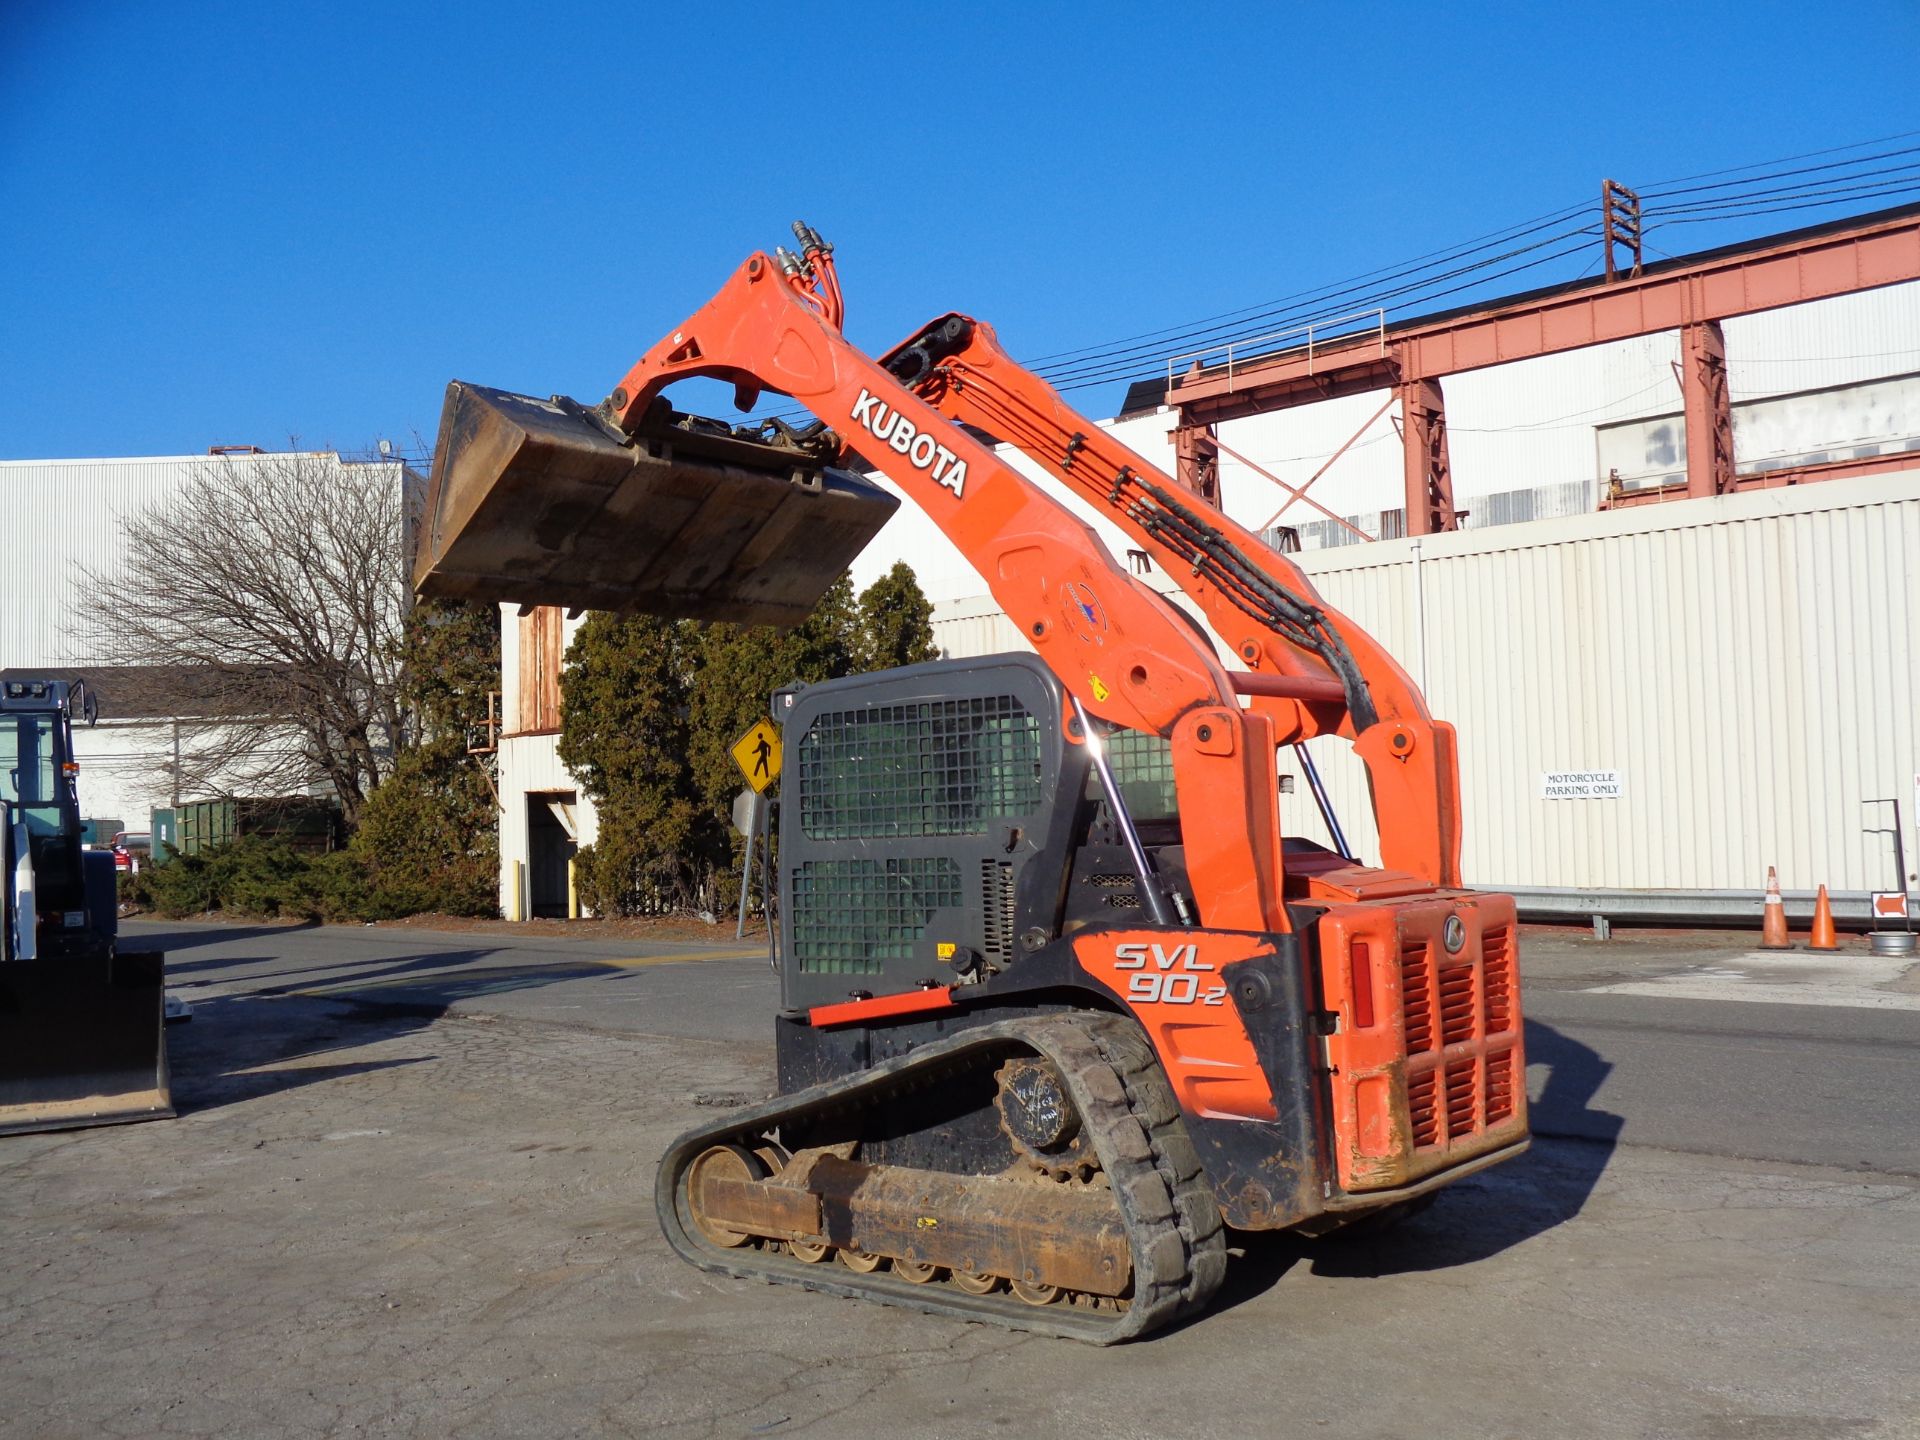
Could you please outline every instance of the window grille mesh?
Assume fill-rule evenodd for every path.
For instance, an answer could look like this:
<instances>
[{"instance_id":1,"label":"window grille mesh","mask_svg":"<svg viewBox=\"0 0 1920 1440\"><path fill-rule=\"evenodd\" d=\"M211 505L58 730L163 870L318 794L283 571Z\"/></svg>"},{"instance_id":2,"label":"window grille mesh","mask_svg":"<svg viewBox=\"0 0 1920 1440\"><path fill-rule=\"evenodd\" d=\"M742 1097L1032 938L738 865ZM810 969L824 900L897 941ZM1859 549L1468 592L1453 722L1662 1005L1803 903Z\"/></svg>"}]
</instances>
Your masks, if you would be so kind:
<instances>
[{"instance_id":1,"label":"window grille mesh","mask_svg":"<svg viewBox=\"0 0 1920 1440\"><path fill-rule=\"evenodd\" d=\"M984 834L993 818L1028 815L1041 806L1042 760L1039 723L1014 696L1000 695L876 706L823 714L812 723L800 745L798 757L803 833L810 839L857 839Z\"/></svg>"},{"instance_id":2,"label":"window grille mesh","mask_svg":"<svg viewBox=\"0 0 1920 1440\"><path fill-rule=\"evenodd\" d=\"M1138 823L1175 818L1177 809L1170 740L1152 733L1116 728L1106 735L1103 750L1133 819ZM1087 783L1089 797L1104 801L1098 776L1090 770Z\"/></svg>"},{"instance_id":3,"label":"window grille mesh","mask_svg":"<svg viewBox=\"0 0 1920 1440\"><path fill-rule=\"evenodd\" d=\"M793 874L793 948L801 972L865 974L880 973L886 960L911 958L913 945L937 910L962 906L962 871L957 861L944 857L909 857L903 858L806 861Z\"/></svg>"}]
</instances>

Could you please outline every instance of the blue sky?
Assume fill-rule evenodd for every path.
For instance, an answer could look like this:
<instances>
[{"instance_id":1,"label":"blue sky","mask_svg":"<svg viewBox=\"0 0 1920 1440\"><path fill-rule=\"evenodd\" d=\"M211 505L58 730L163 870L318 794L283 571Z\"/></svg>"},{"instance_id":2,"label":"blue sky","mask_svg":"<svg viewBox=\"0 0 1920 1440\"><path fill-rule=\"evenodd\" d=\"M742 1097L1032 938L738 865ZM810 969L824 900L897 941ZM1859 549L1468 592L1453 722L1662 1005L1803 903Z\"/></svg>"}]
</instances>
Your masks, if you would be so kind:
<instances>
[{"instance_id":1,"label":"blue sky","mask_svg":"<svg viewBox=\"0 0 1920 1440\"><path fill-rule=\"evenodd\" d=\"M1182 324L1416 257L1590 197L1607 174L1638 185L1919 130L1920 4L1878 0L1822 9L1801 3L1548 5L690 5L530 3L183 4L0 0L0 458L191 453L215 443L369 445L432 436L448 378L599 399L640 352L705 299L747 252L785 241L787 220L806 217L838 245L854 342L878 350L948 308L990 319L1016 356L1039 356ZM1654 243L1678 251L1819 219L1821 212L1656 233ZM1096 416L1113 412L1121 389L1109 384L1072 397ZM1581 256L1539 281L1578 274Z\"/></svg>"}]
</instances>

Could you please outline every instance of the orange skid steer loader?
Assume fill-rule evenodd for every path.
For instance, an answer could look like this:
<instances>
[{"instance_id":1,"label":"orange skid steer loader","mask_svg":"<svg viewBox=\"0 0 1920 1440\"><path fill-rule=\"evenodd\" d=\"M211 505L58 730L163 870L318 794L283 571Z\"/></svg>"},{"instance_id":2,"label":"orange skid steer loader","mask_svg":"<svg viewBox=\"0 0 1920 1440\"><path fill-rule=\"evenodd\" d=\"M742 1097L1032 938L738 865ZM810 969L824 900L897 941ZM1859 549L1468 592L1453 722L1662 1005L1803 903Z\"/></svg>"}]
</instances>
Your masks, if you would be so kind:
<instances>
[{"instance_id":1,"label":"orange skid steer loader","mask_svg":"<svg viewBox=\"0 0 1920 1440\"><path fill-rule=\"evenodd\" d=\"M1521 1152L1528 1140L1513 901L1462 888L1455 742L1399 665L1285 558L1070 409L968 316L944 315L877 360L847 342L832 248L798 225L799 253L755 254L593 408L453 384L448 390L417 583L421 593L794 625L898 504L850 467L877 467L965 553L1034 653L938 662L782 691L773 702L787 755L779 820L777 1098L689 1131L663 1157L655 1204L669 1242L697 1266L1104 1344L1140 1335L1205 1305L1226 1268L1225 1228L1321 1231L1409 1210L1437 1188ZM1370 775L1381 864L1285 835L1278 750L1335 735L1351 743ZM1115 523L1184 590L1203 626L1126 571L1072 511L976 437L1005 441ZM674 412L663 392L690 376L730 381L743 410L767 392L793 397L818 421L749 430Z\"/></svg>"}]
</instances>

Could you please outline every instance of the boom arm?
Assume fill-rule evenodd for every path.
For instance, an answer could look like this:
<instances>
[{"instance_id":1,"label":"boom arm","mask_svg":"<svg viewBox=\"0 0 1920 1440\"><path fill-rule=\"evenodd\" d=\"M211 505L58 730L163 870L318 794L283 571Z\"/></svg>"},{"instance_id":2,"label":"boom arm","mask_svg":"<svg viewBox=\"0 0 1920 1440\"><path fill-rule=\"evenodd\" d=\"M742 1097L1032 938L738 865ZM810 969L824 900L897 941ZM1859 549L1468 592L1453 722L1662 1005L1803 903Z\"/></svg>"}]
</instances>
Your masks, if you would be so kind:
<instances>
[{"instance_id":1,"label":"boom arm","mask_svg":"<svg viewBox=\"0 0 1920 1440\"><path fill-rule=\"evenodd\" d=\"M1332 733L1350 738L1370 771L1384 863L1442 886L1458 886L1460 830L1455 742L1452 726L1434 720L1412 679L1370 634L1324 602L1304 572L1205 500L1180 490L1145 459L1068 407L1051 387L1006 355L989 325L949 314L885 356L881 363L942 413L1005 440L1108 515L1193 599L1217 634L1257 673L1333 680L1336 698L1319 700L1241 685L1272 721L1280 744Z\"/></svg>"},{"instance_id":2,"label":"boom arm","mask_svg":"<svg viewBox=\"0 0 1920 1440\"><path fill-rule=\"evenodd\" d=\"M1386 860L1438 884L1458 883L1451 731L1431 721L1410 681L1359 628L1320 606L1306 578L1197 499L1172 495L1171 482L1068 409L1046 386L1003 356L986 328L953 316L876 363L840 334L841 302L830 249L800 226L805 256L752 254L712 300L639 360L601 408L603 418L630 434L666 386L694 375L730 381L743 410L768 389L794 397L878 466L952 539L1075 700L1100 719L1169 737L1182 813L1209 817L1185 830L1188 868L1202 922L1220 928L1285 931L1274 757L1277 743L1314 734L1348 732L1371 767ZM1103 506L1193 593L1217 628L1259 667L1253 676L1224 672L1208 643L1156 593L1119 567L1097 534L951 420L977 417ZM925 342L942 327L952 342L938 355ZM1375 724L1376 689L1392 708Z\"/></svg>"}]
</instances>

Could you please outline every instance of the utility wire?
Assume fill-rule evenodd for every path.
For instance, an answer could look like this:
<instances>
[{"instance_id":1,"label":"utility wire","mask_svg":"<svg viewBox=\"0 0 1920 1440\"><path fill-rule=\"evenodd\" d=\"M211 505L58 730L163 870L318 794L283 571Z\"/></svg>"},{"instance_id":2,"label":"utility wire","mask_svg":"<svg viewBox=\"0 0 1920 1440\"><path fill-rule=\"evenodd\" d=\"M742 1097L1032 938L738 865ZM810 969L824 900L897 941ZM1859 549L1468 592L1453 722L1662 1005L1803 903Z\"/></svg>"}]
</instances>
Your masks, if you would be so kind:
<instances>
[{"instance_id":1,"label":"utility wire","mask_svg":"<svg viewBox=\"0 0 1920 1440\"><path fill-rule=\"evenodd\" d=\"M1176 343L1184 336L1208 333L1206 328L1255 314L1274 313L1297 301L1311 298L1337 286L1348 286L1374 279L1392 280L1428 267L1428 262L1441 263L1499 243L1534 233L1547 226L1591 211L1590 203L1546 214L1404 262L1396 262L1345 280L1304 290L1257 305L1248 306L1185 325L1170 326L1113 341L1038 356L1024 362L1029 368L1094 352L1105 352L1140 341L1169 337Z\"/></svg>"},{"instance_id":2,"label":"utility wire","mask_svg":"<svg viewBox=\"0 0 1920 1440\"><path fill-rule=\"evenodd\" d=\"M1551 212L1403 262L1183 324L1166 326L1114 340L1050 353L1022 362L1062 392L1134 378L1183 354L1201 358L1278 331L1333 321L1343 312L1377 310L1397 315L1581 253L1599 232L1592 224L1568 225L1594 212L1590 201ZM1736 220L1920 193L1920 161L1880 164L1920 154L1920 144L1874 149L1920 136L1918 130L1642 185L1642 236L1662 226ZM775 413L782 419L806 414L788 406ZM1543 235L1525 246L1511 242ZM1583 243L1555 249L1576 237Z\"/></svg>"},{"instance_id":3,"label":"utility wire","mask_svg":"<svg viewBox=\"0 0 1920 1440\"><path fill-rule=\"evenodd\" d=\"M1242 327L1218 337L1213 345L1204 350L1189 353L1198 358L1224 350L1225 346L1255 339L1283 321L1296 328L1337 318L1344 311L1407 308L1407 304L1389 306L1386 302L1416 296L1431 298L1428 292L1445 281L1481 271L1490 266L1550 246L1577 235L1596 234L1591 226L1558 233L1538 242L1381 292L1355 285L1323 297L1321 305L1274 316L1258 327ZM1137 372L1138 362L1127 356L1139 354L1145 347L1135 347L1103 359L1095 369L1095 362L1038 371L1049 383L1078 382L1108 377L1117 369ZM1174 358L1158 347L1152 347L1156 359Z\"/></svg>"},{"instance_id":4,"label":"utility wire","mask_svg":"<svg viewBox=\"0 0 1920 1440\"><path fill-rule=\"evenodd\" d=\"M1653 182L1644 188L1642 193L1652 193L1668 186L1683 184L1690 181L1707 179L1775 166L1790 164L1799 160L1819 157L1920 136L1920 130L1910 130L1868 140L1718 170Z\"/></svg>"}]
</instances>

